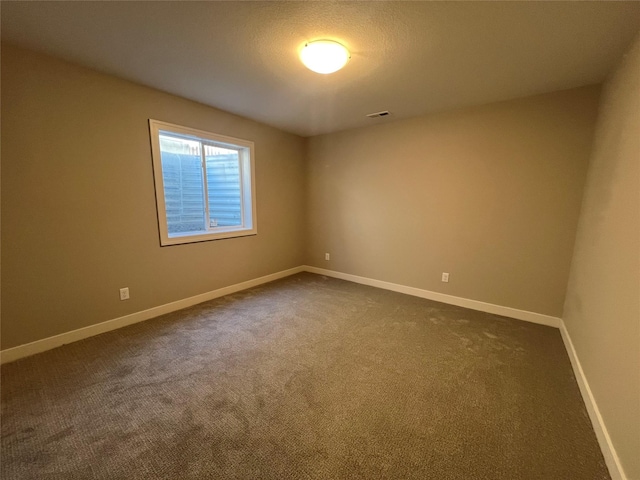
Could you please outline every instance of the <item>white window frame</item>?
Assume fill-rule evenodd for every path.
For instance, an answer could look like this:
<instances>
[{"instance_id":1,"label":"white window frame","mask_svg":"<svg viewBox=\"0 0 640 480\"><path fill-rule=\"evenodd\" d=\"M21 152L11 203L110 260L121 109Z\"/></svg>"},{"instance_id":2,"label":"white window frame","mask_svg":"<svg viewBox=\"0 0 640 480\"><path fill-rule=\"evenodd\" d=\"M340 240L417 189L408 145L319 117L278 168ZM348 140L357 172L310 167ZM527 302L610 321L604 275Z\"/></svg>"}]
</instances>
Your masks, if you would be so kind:
<instances>
[{"instance_id":1,"label":"white window frame","mask_svg":"<svg viewBox=\"0 0 640 480\"><path fill-rule=\"evenodd\" d=\"M149 123L155 187L159 231L161 246L166 246L223 239L253 235L257 235L254 159L254 142L155 120L149 118ZM191 140L197 140L205 144L235 150L239 153L240 169L241 203L242 221L240 226L212 227L209 222L205 221L205 232L185 232L178 234L169 234L166 211L164 187L159 136L161 132L167 132ZM203 165L203 175L205 202L208 206L206 172Z\"/></svg>"}]
</instances>

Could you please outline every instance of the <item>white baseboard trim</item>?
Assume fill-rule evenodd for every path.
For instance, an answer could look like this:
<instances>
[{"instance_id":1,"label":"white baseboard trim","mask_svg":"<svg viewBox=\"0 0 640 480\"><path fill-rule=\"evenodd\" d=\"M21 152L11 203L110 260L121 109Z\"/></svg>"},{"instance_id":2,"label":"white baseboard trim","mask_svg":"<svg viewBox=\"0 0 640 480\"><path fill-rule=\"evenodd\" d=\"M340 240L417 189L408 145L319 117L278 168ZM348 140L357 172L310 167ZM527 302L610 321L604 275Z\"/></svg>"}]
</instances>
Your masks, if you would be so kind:
<instances>
[{"instance_id":1,"label":"white baseboard trim","mask_svg":"<svg viewBox=\"0 0 640 480\"><path fill-rule=\"evenodd\" d=\"M197 304L282 278L304 271L304 267L300 266L264 276L166 304L162 305L96 324L0 351L0 364L7 363L70 343L156 317Z\"/></svg>"},{"instance_id":2,"label":"white baseboard trim","mask_svg":"<svg viewBox=\"0 0 640 480\"><path fill-rule=\"evenodd\" d=\"M572 367L586 407L598 441L612 480L628 480L615 450L603 419L598 408L596 401L590 388L570 336L563 321L561 321L560 330Z\"/></svg>"},{"instance_id":3,"label":"white baseboard trim","mask_svg":"<svg viewBox=\"0 0 640 480\"><path fill-rule=\"evenodd\" d=\"M369 278L335 271L311 266L303 266L305 271L318 274L354 282L423 298L444 303L508 317L553 327L560 328L561 322L560 318L523 310L488 303L440 293Z\"/></svg>"}]
</instances>

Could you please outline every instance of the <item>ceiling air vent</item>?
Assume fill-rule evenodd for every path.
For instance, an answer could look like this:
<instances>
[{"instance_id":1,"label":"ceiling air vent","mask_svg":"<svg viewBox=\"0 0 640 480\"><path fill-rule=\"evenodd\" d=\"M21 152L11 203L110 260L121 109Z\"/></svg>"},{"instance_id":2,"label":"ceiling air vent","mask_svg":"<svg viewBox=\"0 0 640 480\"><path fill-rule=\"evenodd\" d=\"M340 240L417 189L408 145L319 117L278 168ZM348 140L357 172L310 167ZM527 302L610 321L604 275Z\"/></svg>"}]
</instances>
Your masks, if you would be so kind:
<instances>
[{"instance_id":1,"label":"ceiling air vent","mask_svg":"<svg viewBox=\"0 0 640 480\"><path fill-rule=\"evenodd\" d=\"M376 118L388 116L390 115L390 112L388 111L380 111L382 112L378 112L365 115L370 118Z\"/></svg>"}]
</instances>

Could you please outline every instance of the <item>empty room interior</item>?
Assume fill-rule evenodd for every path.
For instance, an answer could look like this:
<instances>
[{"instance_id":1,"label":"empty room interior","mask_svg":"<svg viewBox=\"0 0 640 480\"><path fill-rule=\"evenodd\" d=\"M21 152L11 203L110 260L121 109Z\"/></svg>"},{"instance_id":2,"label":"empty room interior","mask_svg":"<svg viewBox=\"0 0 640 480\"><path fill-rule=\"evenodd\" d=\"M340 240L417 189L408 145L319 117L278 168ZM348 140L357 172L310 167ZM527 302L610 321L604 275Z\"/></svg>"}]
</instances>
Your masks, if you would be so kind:
<instances>
[{"instance_id":1,"label":"empty room interior","mask_svg":"<svg viewBox=\"0 0 640 480\"><path fill-rule=\"evenodd\" d=\"M19 1L1 3L1 437L0 476L4 479L435 479L640 480L640 2L53 2Z\"/></svg>"}]
</instances>

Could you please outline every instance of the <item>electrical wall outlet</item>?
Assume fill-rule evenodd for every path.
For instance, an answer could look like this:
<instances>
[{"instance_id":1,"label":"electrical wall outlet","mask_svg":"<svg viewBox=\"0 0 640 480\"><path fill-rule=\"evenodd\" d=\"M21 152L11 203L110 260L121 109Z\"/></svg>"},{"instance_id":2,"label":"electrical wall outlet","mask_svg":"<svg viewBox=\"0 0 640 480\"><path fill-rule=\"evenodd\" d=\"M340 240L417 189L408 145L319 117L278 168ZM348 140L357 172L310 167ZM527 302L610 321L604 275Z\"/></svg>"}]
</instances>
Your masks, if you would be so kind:
<instances>
[{"instance_id":1,"label":"electrical wall outlet","mask_svg":"<svg viewBox=\"0 0 640 480\"><path fill-rule=\"evenodd\" d=\"M446 282L445 283L449 282L449 273L443 272L442 275L442 282Z\"/></svg>"},{"instance_id":2,"label":"electrical wall outlet","mask_svg":"<svg viewBox=\"0 0 640 480\"><path fill-rule=\"evenodd\" d=\"M123 288L122 288L119 290L120 294L120 300L128 300L130 297L129 288L127 287Z\"/></svg>"},{"instance_id":3,"label":"electrical wall outlet","mask_svg":"<svg viewBox=\"0 0 640 480\"><path fill-rule=\"evenodd\" d=\"M330 253L325 253L325 260L328 260L326 261L330 260Z\"/></svg>"}]
</instances>

